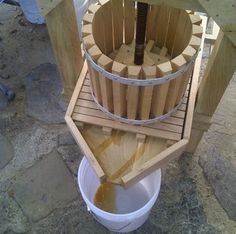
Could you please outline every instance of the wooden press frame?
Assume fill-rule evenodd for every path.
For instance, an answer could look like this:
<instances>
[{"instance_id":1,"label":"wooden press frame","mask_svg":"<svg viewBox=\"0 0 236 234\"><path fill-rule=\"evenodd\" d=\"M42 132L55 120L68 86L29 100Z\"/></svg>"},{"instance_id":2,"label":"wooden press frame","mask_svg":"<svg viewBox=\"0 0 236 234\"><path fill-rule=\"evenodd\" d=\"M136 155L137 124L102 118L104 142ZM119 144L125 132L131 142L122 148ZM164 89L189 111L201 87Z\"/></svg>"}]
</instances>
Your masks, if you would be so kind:
<instances>
[{"instance_id":1,"label":"wooden press frame","mask_svg":"<svg viewBox=\"0 0 236 234\"><path fill-rule=\"evenodd\" d=\"M142 2L153 4L160 4L164 3L173 7L195 11L204 12L214 19L221 29L208 62L203 78L199 85L198 97L194 106L190 107L195 109L193 117L191 136L187 151L194 152L204 132L208 130L211 119L229 83L235 70L236 64L236 0L230 0L225 1L219 0L209 1L203 0L139 0ZM78 78L82 70L84 62L81 49L74 8L73 0L36 0L41 12L45 17L51 41L63 83L65 97L69 100L75 87ZM207 39L212 41L215 37Z\"/></svg>"}]
</instances>

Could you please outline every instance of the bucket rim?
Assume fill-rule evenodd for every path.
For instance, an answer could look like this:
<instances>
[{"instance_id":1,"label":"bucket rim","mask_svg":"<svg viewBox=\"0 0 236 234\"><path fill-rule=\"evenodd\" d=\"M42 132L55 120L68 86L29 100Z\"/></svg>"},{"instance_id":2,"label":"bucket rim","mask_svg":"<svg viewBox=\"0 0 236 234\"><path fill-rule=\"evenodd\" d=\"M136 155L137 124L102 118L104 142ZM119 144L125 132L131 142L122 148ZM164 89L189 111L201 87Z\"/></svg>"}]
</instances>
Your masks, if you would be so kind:
<instances>
[{"instance_id":1,"label":"bucket rim","mask_svg":"<svg viewBox=\"0 0 236 234\"><path fill-rule=\"evenodd\" d=\"M157 188L153 195L151 197L146 204L137 210L129 213L124 214L120 214L110 213L101 209L96 206L91 202L89 200L82 189L81 190L81 185L80 176L82 172L82 165L86 165L86 163L89 167L90 165L85 155L81 161L78 171L78 175L77 180L79 187L80 191L85 202L88 208L94 212L95 210L99 212L102 216L102 214L106 215L106 219L109 220L114 219L125 218L128 220L131 216L133 220L134 218L132 217L145 213L142 211L146 210L146 213L150 211L156 201L157 201L160 190L161 184L161 169L159 169L153 172L154 173L158 173L159 175L160 180L159 180ZM92 166L91 169L93 170ZM149 207L149 209L146 208Z\"/></svg>"}]
</instances>

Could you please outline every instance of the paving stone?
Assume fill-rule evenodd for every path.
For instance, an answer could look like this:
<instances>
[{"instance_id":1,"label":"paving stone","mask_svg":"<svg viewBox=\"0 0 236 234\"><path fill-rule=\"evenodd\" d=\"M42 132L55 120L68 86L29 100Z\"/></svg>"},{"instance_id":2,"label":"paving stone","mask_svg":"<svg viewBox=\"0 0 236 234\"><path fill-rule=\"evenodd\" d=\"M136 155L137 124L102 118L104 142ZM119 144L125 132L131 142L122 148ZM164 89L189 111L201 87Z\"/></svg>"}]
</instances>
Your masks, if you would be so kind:
<instances>
[{"instance_id":1,"label":"paving stone","mask_svg":"<svg viewBox=\"0 0 236 234\"><path fill-rule=\"evenodd\" d=\"M39 66L33 69L31 73L27 75L25 79L26 95L26 104L25 106L27 114L39 120L43 121L47 123L60 123L64 122L64 117L66 109L66 104L62 96L62 85L56 65L47 63Z\"/></svg>"},{"instance_id":2,"label":"paving stone","mask_svg":"<svg viewBox=\"0 0 236 234\"><path fill-rule=\"evenodd\" d=\"M14 196L16 200L30 220L34 222L39 220L45 217L51 213L54 209L66 206L68 203L77 198L78 194L77 190L77 186L74 182L72 177L68 169L61 158L55 150L44 157L33 166L25 171L22 175L17 178L11 189Z\"/></svg>"},{"instance_id":3,"label":"paving stone","mask_svg":"<svg viewBox=\"0 0 236 234\"><path fill-rule=\"evenodd\" d=\"M0 90L0 111L2 111L7 107L8 103L7 98L6 100L6 96L5 98L1 91Z\"/></svg>"},{"instance_id":4,"label":"paving stone","mask_svg":"<svg viewBox=\"0 0 236 234\"><path fill-rule=\"evenodd\" d=\"M61 145L72 145L76 144L76 143L73 137L69 131L68 131L66 132L65 132L61 134L58 135L58 144Z\"/></svg>"},{"instance_id":5,"label":"paving stone","mask_svg":"<svg viewBox=\"0 0 236 234\"><path fill-rule=\"evenodd\" d=\"M236 75L234 75L213 117L213 122L208 132L205 133L196 153L199 158L200 164L207 179L211 186L216 197L230 218L231 219L236 220L236 183L235 185L236 177L236 160L235 156L236 148L236 95L235 91L236 87Z\"/></svg>"},{"instance_id":6,"label":"paving stone","mask_svg":"<svg viewBox=\"0 0 236 234\"><path fill-rule=\"evenodd\" d=\"M23 213L21 209L15 200L6 193L0 193L0 233L23 233L27 232L30 228L29 222Z\"/></svg>"},{"instance_id":7,"label":"paving stone","mask_svg":"<svg viewBox=\"0 0 236 234\"><path fill-rule=\"evenodd\" d=\"M0 134L0 169L1 169L7 165L10 160L14 157L14 150L12 145L8 140L7 138Z\"/></svg>"},{"instance_id":8,"label":"paving stone","mask_svg":"<svg viewBox=\"0 0 236 234\"><path fill-rule=\"evenodd\" d=\"M82 160L83 154L81 150L78 145L63 145L58 147L57 150L61 156L62 156L64 161L67 165L75 177L77 177L77 174L80 162Z\"/></svg>"},{"instance_id":9,"label":"paving stone","mask_svg":"<svg viewBox=\"0 0 236 234\"><path fill-rule=\"evenodd\" d=\"M236 220L236 187L235 183L236 179L236 169L231 165L229 161L222 157L215 148L208 145L206 151L200 155L200 164L203 168L205 175L212 187L217 198L227 213L230 218Z\"/></svg>"},{"instance_id":10,"label":"paving stone","mask_svg":"<svg viewBox=\"0 0 236 234\"><path fill-rule=\"evenodd\" d=\"M43 127L36 123L34 125L22 130L17 136L12 139L12 144L14 147L15 156L0 172L0 181L3 181L12 177L19 171L23 169L31 166L41 157L47 154L53 150L53 148L57 146L57 133L52 130L48 130L47 128Z\"/></svg>"}]
</instances>

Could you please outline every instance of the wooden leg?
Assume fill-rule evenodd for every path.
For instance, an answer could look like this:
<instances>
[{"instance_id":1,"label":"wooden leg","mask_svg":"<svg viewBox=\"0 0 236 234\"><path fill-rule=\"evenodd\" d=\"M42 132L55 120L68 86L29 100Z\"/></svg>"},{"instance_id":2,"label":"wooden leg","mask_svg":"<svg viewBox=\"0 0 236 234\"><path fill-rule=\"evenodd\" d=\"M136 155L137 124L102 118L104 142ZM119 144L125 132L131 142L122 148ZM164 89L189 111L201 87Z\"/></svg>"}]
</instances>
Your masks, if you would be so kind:
<instances>
[{"instance_id":1,"label":"wooden leg","mask_svg":"<svg viewBox=\"0 0 236 234\"><path fill-rule=\"evenodd\" d=\"M195 110L194 118L195 122L193 126L192 132L188 148L186 149L190 152L194 152L204 132L209 128L210 124L210 120L214 113L231 79L236 67L236 49L228 38L224 34L221 30L214 46L212 53L209 59L203 79L200 85L198 98ZM202 118L199 122L199 117L200 115ZM208 126L206 126L206 119L208 123Z\"/></svg>"},{"instance_id":2,"label":"wooden leg","mask_svg":"<svg viewBox=\"0 0 236 234\"><path fill-rule=\"evenodd\" d=\"M73 0L64 0L60 3L52 10L46 15L46 22L52 45L60 74L63 82L64 90L64 95L67 100L69 100L75 87L77 80L83 65L83 60L81 50L80 39L78 30L77 25L75 11L73 3Z\"/></svg>"}]
</instances>

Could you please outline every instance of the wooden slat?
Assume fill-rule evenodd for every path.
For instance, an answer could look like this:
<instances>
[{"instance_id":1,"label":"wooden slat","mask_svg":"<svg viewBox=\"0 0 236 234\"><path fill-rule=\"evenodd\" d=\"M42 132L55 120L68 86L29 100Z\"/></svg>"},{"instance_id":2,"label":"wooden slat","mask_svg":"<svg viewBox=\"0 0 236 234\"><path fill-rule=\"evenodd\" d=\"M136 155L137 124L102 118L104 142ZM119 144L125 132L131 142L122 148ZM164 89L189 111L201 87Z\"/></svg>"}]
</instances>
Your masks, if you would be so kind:
<instances>
[{"instance_id":1,"label":"wooden slat","mask_svg":"<svg viewBox=\"0 0 236 234\"><path fill-rule=\"evenodd\" d=\"M165 5L161 5L160 8L158 16L157 22L155 22L156 26L155 31L156 32L155 37L155 41L157 46L161 48L166 45L167 36L170 19L170 16L171 8Z\"/></svg>"},{"instance_id":2,"label":"wooden slat","mask_svg":"<svg viewBox=\"0 0 236 234\"><path fill-rule=\"evenodd\" d=\"M146 3L158 5L165 4L172 7L186 10L187 9L194 11L203 12L205 12L205 9L200 5L198 1L194 0L161 0L140 0L140 2L144 2Z\"/></svg>"},{"instance_id":3,"label":"wooden slat","mask_svg":"<svg viewBox=\"0 0 236 234\"><path fill-rule=\"evenodd\" d=\"M153 158L148 161L136 170L131 171L131 172L123 177L122 178L123 186L128 187L137 182L141 179L148 175L152 172L165 165L172 160L177 157L183 152L187 145L188 141L184 139L178 142L160 153Z\"/></svg>"},{"instance_id":4,"label":"wooden slat","mask_svg":"<svg viewBox=\"0 0 236 234\"><path fill-rule=\"evenodd\" d=\"M101 182L106 178L105 174L103 170L97 161L92 151L91 150L88 146L83 137L79 131L77 127L73 121L69 116L66 116L65 119L70 131L77 143L78 144L79 144L83 151L91 166L92 166L100 180L101 180Z\"/></svg>"},{"instance_id":5,"label":"wooden slat","mask_svg":"<svg viewBox=\"0 0 236 234\"><path fill-rule=\"evenodd\" d=\"M164 113L164 109L167 96L168 92L169 84L171 82L167 82L164 84L155 86L151 110L151 114L156 117L161 115ZM170 62L166 62L157 66L157 76L160 77L171 73L172 71L171 63Z\"/></svg>"},{"instance_id":6,"label":"wooden slat","mask_svg":"<svg viewBox=\"0 0 236 234\"><path fill-rule=\"evenodd\" d=\"M112 0L112 13L113 25L114 43L114 49L118 49L123 43L123 0Z\"/></svg>"},{"instance_id":7,"label":"wooden slat","mask_svg":"<svg viewBox=\"0 0 236 234\"><path fill-rule=\"evenodd\" d=\"M94 45L95 45L95 42L92 34L89 35L84 37L83 38L83 43L86 49L88 50L89 49Z\"/></svg>"},{"instance_id":8,"label":"wooden slat","mask_svg":"<svg viewBox=\"0 0 236 234\"><path fill-rule=\"evenodd\" d=\"M190 38L192 34L192 24L189 18L189 16L186 12L186 11L181 10L181 11L178 18L174 40L173 47L171 53L172 58L178 56L188 44Z\"/></svg>"},{"instance_id":9,"label":"wooden slat","mask_svg":"<svg viewBox=\"0 0 236 234\"><path fill-rule=\"evenodd\" d=\"M83 65L82 52L81 53L80 39L78 29L76 22L76 17L74 9L73 0L68 0L66 1L62 1L57 7L52 10L46 15L46 19L47 27L54 52L61 77L63 81L64 92L64 96L69 100L71 96L77 81L79 75Z\"/></svg>"},{"instance_id":10,"label":"wooden slat","mask_svg":"<svg viewBox=\"0 0 236 234\"><path fill-rule=\"evenodd\" d=\"M138 110L139 94L139 87L135 86L128 86L127 91L126 97L127 99L127 118L130 119L136 119ZM128 77L132 79L139 79L139 78L141 74L141 67L139 66L128 66Z\"/></svg>"},{"instance_id":11,"label":"wooden slat","mask_svg":"<svg viewBox=\"0 0 236 234\"><path fill-rule=\"evenodd\" d=\"M97 106L94 102L92 97L90 93L84 93L81 91L79 95L79 98L76 104L78 106L84 107L93 109L100 112L99 108ZM183 126L183 118L177 118L181 115L178 113L182 113L181 114L182 117L183 116L182 112L177 112L177 117L176 117L174 112L173 116L167 118L161 122L161 123L174 125L179 126ZM183 104L184 108L180 108L179 110L185 111L186 109L186 104ZM151 125L155 127L157 125L159 126L160 123L156 123ZM78 107L75 109L75 113L79 113L79 111ZM97 116L102 116L100 115L99 115Z\"/></svg>"},{"instance_id":12,"label":"wooden slat","mask_svg":"<svg viewBox=\"0 0 236 234\"><path fill-rule=\"evenodd\" d=\"M155 28L156 28L156 24L158 17L159 12L160 10L160 6L152 5L151 6L150 4L148 13L147 18L147 24L146 28L147 26L146 35L146 41L148 42L150 40L155 40L156 33Z\"/></svg>"},{"instance_id":13,"label":"wooden slat","mask_svg":"<svg viewBox=\"0 0 236 234\"><path fill-rule=\"evenodd\" d=\"M125 40L125 44L129 44L133 41L134 37L135 18L135 13L134 2L130 0L125 0L124 3L124 24Z\"/></svg>"},{"instance_id":14,"label":"wooden slat","mask_svg":"<svg viewBox=\"0 0 236 234\"><path fill-rule=\"evenodd\" d=\"M114 114L123 117L126 115L126 90L127 86L115 81L112 81L113 94L113 98ZM127 74L127 66L123 64L116 62L114 62L112 68L112 73L120 76L125 77Z\"/></svg>"},{"instance_id":15,"label":"wooden slat","mask_svg":"<svg viewBox=\"0 0 236 234\"><path fill-rule=\"evenodd\" d=\"M113 121L113 120L99 110L94 109L94 102L90 102L80 99L82 100L78 100L74 109L74 114L81 114L93 117L110 120ZM172 132L181 134L183 129L182 126L178 125L171 124L163 122L159 122L161 123L157 123L145 126L144 127L155 129L164 130L168 132ZM176 122L177 121L177 117L173 120ZM93 124L92 122L91 124ZM112 125L112 122L111 123ZM183 125L183 122L182 123Z\"/></svg>"},{"instance_id":16,"label":"wooden slat","mask_svg":"<svg viewBox=\"0 0 236 234\"><path fill-rule=\"evenodd\" d=\"M148 86L146 87L140 87L140 94L139 111L139 115L140 119L144 120L150 118L150 115L152 100L154 86ZM156 78L156 67L154 66L143 66L142 69L143 69L144 79L149 79Z\"/></svg>"},{"instance_id":17,"label":"wooden slat","mask_svg":"<svg viewBox=\"0 0 236 234\"><path fill-rule=\"evenodd\" d=\"M124 124L117 121L113 121L108 119L97 118L93 116L93 117L90 116L86 114L84 114L86 115L73 113L72 118L74 119L72 120L80 121L85 123L89 123L93 122L93 125L103 126L110 127L124 131L127 131L137 133L145 134L151 136L160 137L164 139L179 140L180 140L181 136L181 134L177 133L169 132L161 130L155 129L150 128L142 126L136 127L138 126Z\"/></svg>"},{"instance_id":18,"label":"wooden slat","mask_svg":"<svg viewBox=\"0 0 236 234\"><path fill-rule=\"evenodd\" d=\"M165 112L168 112L175 107L176 101L178 97L178 94L180 86L181 85L183 76L179 77L178 78L171 81L169 86L168 93L165 106ZM186 61L182 55L180 55L174 59L171 60L171 62L173 69L174 72L182 68L186 63Z\"/></svg>"},{"instance_id":19,"label":"wooden slat","mask_svg":"<svg viewBox=\"0 0 236 234\"><path fill-rule=\"evenodd\" d=\"M89 72L91 81L91 85L95 96L100 104L102 103L101 89L99 81L99 76L98 72L94 70L91 66L92 65L88 65ZM98 60L102 53L100 49L95 45L88 50L88 52L95 63Z\"/></svg>"},{"instance_id":20,"label":"wooden slat","mask_svg":"<svg viewBox=\"0 0 236 234\"><path fill-rule=\"evenodd\" d=\"M113 112L113 102L112 85L112 81L109 79L105 77L100 73L99 74L99 81L101 90L102 102L103 107L107 109L108 111ZM98 65L108 71L111 72L113 62L110 58L103 54L102 54L100 58L98 60Z\"/></svg>"}]
</instances>

